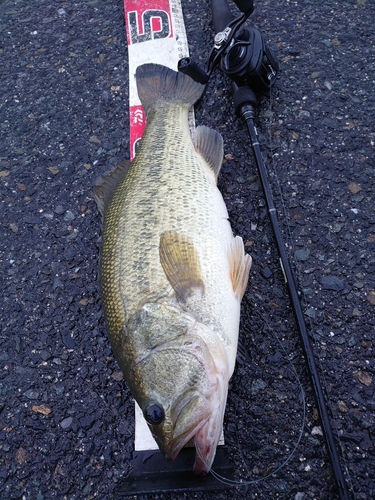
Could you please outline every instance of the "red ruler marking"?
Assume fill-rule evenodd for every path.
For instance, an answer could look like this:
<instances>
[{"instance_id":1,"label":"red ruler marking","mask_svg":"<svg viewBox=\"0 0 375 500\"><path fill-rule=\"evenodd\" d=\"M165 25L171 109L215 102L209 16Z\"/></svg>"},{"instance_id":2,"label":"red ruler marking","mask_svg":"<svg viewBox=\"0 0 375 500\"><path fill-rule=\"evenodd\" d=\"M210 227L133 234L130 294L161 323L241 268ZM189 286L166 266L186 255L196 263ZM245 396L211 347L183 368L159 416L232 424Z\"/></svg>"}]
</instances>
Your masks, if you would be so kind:
<instances>
[{"instance_id":1,"label":"red ruler marking","mask_svg":"<svg viewBox=\"0 0 375 500\"><path fill-rule=\"evenodd\" d=\"M143 134L146 124L146 117L137 94L134 74L137 66L146 63L156 62L176 70L178 59L188 56L188 48L180 0L124 0L124 8L129 58L129 105L130 127L130 159L134 158L139 141Z\"/></svg>"}]
</instances>

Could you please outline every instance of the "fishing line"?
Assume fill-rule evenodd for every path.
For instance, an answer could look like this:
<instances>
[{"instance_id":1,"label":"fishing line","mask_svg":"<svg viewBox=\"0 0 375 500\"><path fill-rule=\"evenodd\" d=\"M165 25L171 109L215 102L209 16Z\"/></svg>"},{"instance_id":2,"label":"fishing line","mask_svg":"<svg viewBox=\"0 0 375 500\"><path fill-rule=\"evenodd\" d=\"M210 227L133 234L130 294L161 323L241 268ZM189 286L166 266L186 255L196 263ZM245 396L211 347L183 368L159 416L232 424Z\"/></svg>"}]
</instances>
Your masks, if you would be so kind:
<instances>
[{"instance_id":1,"label":"fishing line","mask_svg":"<svg viewBox=\"0 0 375 500\"><path fill-rule=\"evenodd\" d=\"M269 118L268 125L267 129L269 138L270 145L270 149L271 165L273 174L276 180L276 185L284 216L286 223L288 237L291 244L293 251L294 247L287 209L285 203L282 189L281 184L276 167L273 151L272 150L272 134L271 125L273 114L273 95L272 90L270 87L268 96L269 108ZM301 278L300 274L298 278ZM298 261L297 266L298 268Z\"/></svg>"},{"instance_id":2,"label":"fishing line","mask_svg":"<svg viewBox=\"0 0 375 500\"><path fill-rule=\"evenodd\" d=\"M283 244L281 231L277 219L276 211L262 158L257 134L254 122L255 118L254 110L256 103L253 93L247 89L241 88L238 100L234 99L238 114L242 115L247 124L255 158L257 163L259 176L261 177L262 185L268 208L270 218L280 257L281 266L291 299L291 304L293 308L305 355L314 390L319 415L333 472L337 483L339 496L343 500L350 497L340 464L338 452L336 447L329 416L327 412L325 400L315 364L315 357L310 344L310 340L303 315L302 304L306 297L301 298L294 281L293 273L286 252L287 245ZM280 180L277 174L274 157L272 150L272 135L269 127L271 151L271 161L280 195L284 216L287 212L282 192ZM292 251L294 248L290 222L286 216L287 231ZM321 360L319 355L318 357L323 379L327 388L327 382L326 377L321 365ZM268 116L272 117L272 95L270 91L270 112ZM341 452L346 472L349 477L346 459ZM334 421L334 425L339 443L342 448L342 443ZM298 275L301 283L301 268L297 265ZM332 415L332 403L328 395Z\"/></svg>"},{"instance_id":3,"label":"fishing line","mask_svg":"<svg viewBox=\"0 0 375 500\"><path fill-rule=\"evenodd\" d=\"M244 120L247 126L258 171L261 182L275 241L279 255L281 267L287 287L298 330L316 401L329 456L339 495L341 500L349 500L349 494L341 465L336 443L331 426L330 419L314 356L298 290L295 281L294 274L286 250L271 191L266 169L263 160L255 124L255 113L256 99L253 91L244 87L236 88L234 96L236 111Z\"/></svg>"},{"instance_id":4,"label":"fishing line","mask_svg":"<svg viewBox=\"0 0 375 500\"><path fill-rule=\"evenodd\" d=\"M247 486L261 483L265 481L276 474L287 465L295 454L301 442L304 430L306 418L306 395L302 383L294 365L289 358L289 355L284 346L278 337L274 329L266 322L265 324L268 330L268 333L272 333L272 338L276 339L290 368L299 387L299 399L302 405L302 413L300 429L297 439L290 453L287 457L281 464L261 478L250 480L242 478L236 479L231 479L218 474L212 467L209 471L212 476L222 483L231 486ZM243 463L248 473L250 474L250 472L242 451L241 447L239 447L239 451L241 454ZM199 449L196 449L197 454L205 465L207 465L200 453ZM236 436L239 445L238 429L236 426ZM264 318L259 316L262 322L264 323ZM249 357L247 351L245 356ZM234 412L237 413L237 407Z\"/></svg>"},{"instance_id":5,"label":"fishing line","mask_svg":"<svg viewBox=\"0 0 375 500\"><path fill-rule=\"evenodd\" d=\"M296 251L292 235L289 214L285 202L280 180L276 166L275 160L275 156L272 151L272 121L273 113L272 109L273 101L273 94L270 87L268 96L269 104L269 118L267 130L271 148L271 165L273 174L275 179L285 224L286 226L287 234L292 254L295 254ZM349 465L343 452L344 446L340 436L339 430L336 425L336 421L333 417L334 413L333 408L334 406L330 395L327 390L328 383L319 350L316 349L317 343L314 337L310 335L310 339L313 340L315 354L317 351L317 358L320 371L320 377L323 381L323 386L326 400L331 413L331 424L334 429L336 438L340 446L341 452L341 458L344 465L348 480L349 485L351 490L354 495L353 486L349 470ZM294 260L294 265L297 272L298 279L300 284L303 282L302 275L302 268L298 260ZM306 295L303 292L300 296L301 305L305 306L305 309L311 307L311 303ZM309 320L310 331L313 331L313 321L310 317Z\"/></svg>"}]
</instances>

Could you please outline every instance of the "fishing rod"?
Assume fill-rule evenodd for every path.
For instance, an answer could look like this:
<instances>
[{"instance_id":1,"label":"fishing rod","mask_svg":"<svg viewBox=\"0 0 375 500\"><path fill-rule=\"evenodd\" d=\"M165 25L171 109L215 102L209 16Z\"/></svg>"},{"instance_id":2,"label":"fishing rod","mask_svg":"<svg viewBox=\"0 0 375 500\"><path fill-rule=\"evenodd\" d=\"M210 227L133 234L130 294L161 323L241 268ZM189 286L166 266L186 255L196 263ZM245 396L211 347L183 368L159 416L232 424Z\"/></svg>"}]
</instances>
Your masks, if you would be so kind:
<instances>
[{"instance_id":1,"label":"fishing rod","mask_svg":"<svg viewBox=\"0 0 375 500\"><path fill-rule=\"evenodd\" d=\"M226 0L211 0L212 16L215 33L214 45L209 56L206 70L201 69L191 58L180 59L177 69L201 83L206 83L216 65L232 80L233 100L236 114L242 118L246 124L264 194L270 220L279 255L281 267L287 287L311 381L334 477L337 485L340 500L349 500L350 496L344 476L317 368L293 272L287 255L265 166L263 161L255 123L255 112L257 101L255 92L273 86L280 66L273 52L267 45L261 32L253 25L244 28L243 25L254 10L253 0L233 0L242 14L235 20Z\"/></svg>"}]
</instances>

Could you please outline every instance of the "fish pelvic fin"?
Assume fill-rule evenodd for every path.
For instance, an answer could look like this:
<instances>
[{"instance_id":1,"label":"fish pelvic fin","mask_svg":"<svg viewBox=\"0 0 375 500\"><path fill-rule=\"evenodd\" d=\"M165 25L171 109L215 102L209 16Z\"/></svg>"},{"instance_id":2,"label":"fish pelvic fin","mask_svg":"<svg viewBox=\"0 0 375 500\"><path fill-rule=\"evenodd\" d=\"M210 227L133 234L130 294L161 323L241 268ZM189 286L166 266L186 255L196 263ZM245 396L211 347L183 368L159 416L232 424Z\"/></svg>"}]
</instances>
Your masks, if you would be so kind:
<instances>
[{"instance_id":1,"label":"fish pelvic fin","mask_svg":"<svg viewBox=\"0 0 375 500\"><path fill-rule=\"evenodd\" d=\"M252 261L251 255L245 253L242 237L236 236L232 242L229 255L230 269L230 274L234 292L238 300L241 301L246 289L247 284Z\"/></svg>"},{"instance_id":2,"label":"fish pelvic fin","mask_svg":"<svg viewBox=\"0 0 375 500\"><path fill-rule=\"evenodd\" d=\"M162 233L160 240L159 249L160 261L169 282L174 290L179 301L186 303L189 298L198 294L203 295L204 291L204 283L202 278L199 257L192 240L188 237L172 231Z\"/></svg>"},{"instance_id":3,"label":"fish pelvic fin","mask_svg":"<svg viewBox=\"0 0 375 500\"><path fill-rule=\"evenodd\" d=\"M177 72L167 67L157 64L150 63L138 66L136 70L136 80L139 97L147 113L150 107L168 105L175 103L183 104L188 107L192 106L201 96L205 87L188 76L182 73Z\"/></svg>"},{"instance_id":4,"label":"fish pelvic fin","mask_svg":"<svg viewBox=\"0 0 375 500\"><path fill-rule=\"evenodd\" d=\"M217 182L218 177L222 164L224 152L223 147L223 139L220 133L206 126L200 126L195 129L193 142L196 150L205 160L213 171Z\"/></svg>"},{"instance_id":5,"label":"fish pelvic fin","mask_svg":"<svg viewBox=\"0 0 375 500\"><path fill-rule=\"evenodd\" d=\"M95 185L93 189L93 195L98 207L100 213L103 218L105 209L109 201L112 197L114 191L117 186L122 180L125 176L131 165L131 161L123 161L112 169L96 180Z\"/></svg>"}]
</instances>

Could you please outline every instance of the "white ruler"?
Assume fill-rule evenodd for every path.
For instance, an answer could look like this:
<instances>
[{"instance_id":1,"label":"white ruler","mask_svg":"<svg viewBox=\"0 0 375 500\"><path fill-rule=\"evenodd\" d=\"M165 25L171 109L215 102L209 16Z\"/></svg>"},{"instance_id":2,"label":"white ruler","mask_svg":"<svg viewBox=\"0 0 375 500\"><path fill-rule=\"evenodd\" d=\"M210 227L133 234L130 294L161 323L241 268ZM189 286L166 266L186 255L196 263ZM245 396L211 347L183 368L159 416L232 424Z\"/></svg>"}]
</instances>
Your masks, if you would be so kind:
<instances>
[{"instance_id":1,"label":"white ruler","mask_svg":"<svg viewBox=\"0 0 375 500\"><path fill-rule=\"evenodd\" d=\"M129 105L130 127L130 159L134 158L138 141L142 136L147 121L137 93L135 75L136 68L145 63L156 63L161 64L177 71L177 64L180 59L188 56L188 46L180 0L124 0L125 19L128 44L129 70Z\"/></svg>"},{"instance_id":2,"label":"white ruler","mask_svg":"<svg viewBox=\"0 0 375 500\"><path fill-rule=\"evenodd\" d=\"M182 9L180 0L124 0L124 8L128 45L129 69L129 106L130 128L130 159L134 158L138 142L142 136L146 125L146 116L137 93L135 77L136 67L146 63L158 63L177 71L177 64L180 59L189 56L188 46ZM135 451L158 449L139 406L135 402ZM194 129L194 112L192 108L189 118L190 127ZM222 437L219 444L223 444L223 437Z\"/></svg>"},{"instance_id":3,"label":"white ruler","mask_svg":"<svg viewBox=\"0 0 375 500\"><path fill-rule=\"evenodd\" d=\"M180 0L124 0L124 9L128 46L129 70L129 106L130 128L130 159L134 158L138 141L142 137L146 124L146 116L138 96L135 78L136 68L145 63L156 63L161 64L177 71L177 64L180 59L189 55L182 9ZM135 403L135 451L159 449L153 438L139 406Z\"/></svg>"}]
</instances>

